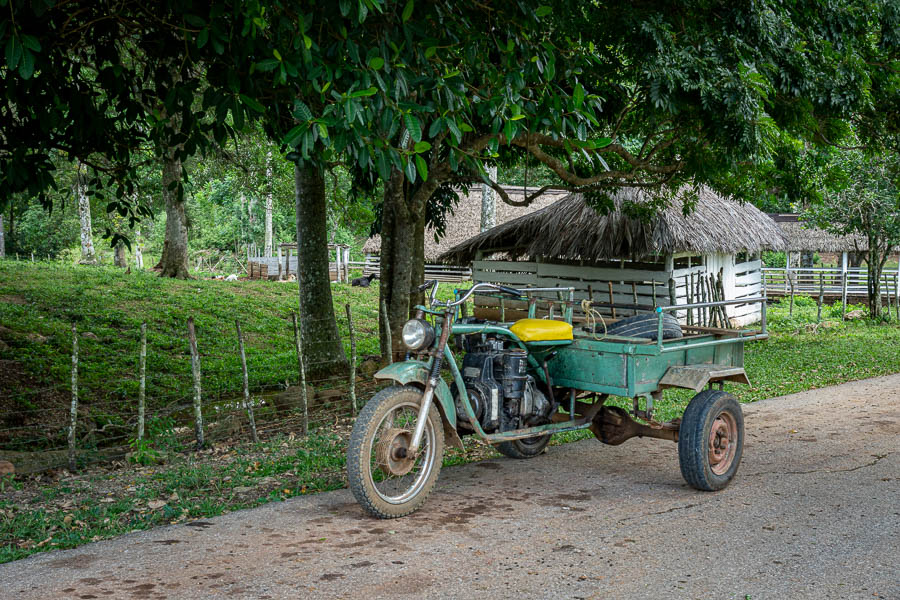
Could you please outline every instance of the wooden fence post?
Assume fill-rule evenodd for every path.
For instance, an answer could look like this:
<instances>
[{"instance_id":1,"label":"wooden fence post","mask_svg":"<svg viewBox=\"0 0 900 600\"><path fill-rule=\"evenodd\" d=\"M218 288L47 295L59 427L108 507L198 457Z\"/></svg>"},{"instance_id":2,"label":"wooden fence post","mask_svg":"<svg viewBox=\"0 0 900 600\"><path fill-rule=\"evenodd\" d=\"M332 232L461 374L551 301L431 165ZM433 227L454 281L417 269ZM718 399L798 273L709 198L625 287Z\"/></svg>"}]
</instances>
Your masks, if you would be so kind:
<instances>
[{"instance_id":1,"label":"wooden fence post","mask_svg":"<svg viewBox=\"0 0 900 600\"><path fill-rule=\"evenodd\" d=\"M614 303L614 299L613 286L612 281L608 281L609 302L612 306ZM616 310L613 305L611 308L611 314L612 318L616 318Z\"/></svg>"},{"instance_id":2,"label":"wooden fence post","mask_svg":"<svg viewBox=\"0 0 900 600\"><path fill-rule=\"evenodd\" d=\"M147 323L143 322L140 328L139 376L138 413L138 419L137 440L143 440L145 433L145 405L146 383L146 333Z\"/></svg>"},{"instance_id":3,"label":"wooden fence post","mask_svg":"<svg viewBox=\"0 0 900 600\"><path fill-rule=\"evenodd\" d=\"M235 322L238 340L243 380L243 399L244 407L247 413L252 439L254 443L258 443L258 437L252 405L249 392L249 382L245 351L239 320L236 319Z\"/></svg>"},{"instance_id":4,"label":"wooden fence post","mask_svg":"<svg viewBox=\"0 0 900 600\"><path fill-rule=\"evenodd\" d=\"M793 312L794 298L794 278L789 275L791 275L789 272L788 281L790 288L790 295L789 312L789 316L792 316Z\"/></svg>"},{"instance_id":5,"label":"wooden fence post","mask_svg":"<svg viewBox=\"0 0 900 600\"><path fill-rule=\"evenodd\" d=\"M306 380L306 372L302 347L300 330L296 311L292 311L292 319L294 331L296 352L297 356L301 390L301 433L306 436L309 430L308 411L308 400Z\"/></svg>"},{"instance_id":6,"label":"wooden fence post","mask_svg":"<svg viewBox=\"0 0 900 600\"><path fill-rule=\"evenodd\" d=\"M686 304L693 304L693 295L691 287L691 282L693 278L693 272L684 275L685 280L686 296ZM693 309L688 309L686 316L686 325L693 325Z\"/></svg>"},{"instance_id":7,"label":"wooden fence post","mask_svg":"<svg viewBox=\"0 0 900 600\"><path fill-rule=\"evenodd\" d=\"M817 314L817 322L821 322L822 309L824 298L824 274L820 272L819 281L819 290Z\"/></svg>"},{"instance_id":8,"label":"wooden fence post","mask_svg":"<svg viewBox=\"0 0 900 600\"><path fill-rule=\"evenodd\" d=\"M895 297L896 319L900 323L900 273L895 274Z\"/></svg>"},{"instance_id":9,"label":"wooden fence post","mask_svg":"<svg viewBox=\"0 0 900 600\"><path fill-rule=\"evenodd\" d=\"M845 269L842 273L841 282L841 301L842 305L841 316L842 321L844 320L846 311L847 301L847 295L848 275Z\"/></svg>"},{"instance_id":10,"label":"wooden fence post","mask_svg":"<svg viewBox=\"0 0 900 600\"><path fill-rule=\"evenodd\" d=\"M78 346L77 327L74 322L72 325L72 355L71 378L71 398L70 415L68 431L68 470L73 472L76 468L76 428L78 405L78 386L77 382L78 366Z\"/></svg>"},{"instance_id":11,"label":"wooden fence post","mask_svg":"<svg viewBox=\"0 0 900 600\"><path fill-rule=\"evenodd\" d=\"M193 404L195 423L195 434L198 451L204 447L204 435L202 414L201 389L201 379L200 360L193 318L189 316L188 321L188 331L191 356L191 362L193 382Z\"/></svg>"},{"instance_id":12,"label":"wooden fence post","mask_svg":"<svg viewBox=\"0 0 900 600\"><path fill-rule=\"evenodd\" d=\"M356 339L352 319L350 303L346 303L345 308L348 324L350 343L350 364L349 387L349 391L351 407L351 415L354 416L357 414L357 404L355 384L356 376L356 363L357 359L356 350Z\"/></svg>"}]
</instances>

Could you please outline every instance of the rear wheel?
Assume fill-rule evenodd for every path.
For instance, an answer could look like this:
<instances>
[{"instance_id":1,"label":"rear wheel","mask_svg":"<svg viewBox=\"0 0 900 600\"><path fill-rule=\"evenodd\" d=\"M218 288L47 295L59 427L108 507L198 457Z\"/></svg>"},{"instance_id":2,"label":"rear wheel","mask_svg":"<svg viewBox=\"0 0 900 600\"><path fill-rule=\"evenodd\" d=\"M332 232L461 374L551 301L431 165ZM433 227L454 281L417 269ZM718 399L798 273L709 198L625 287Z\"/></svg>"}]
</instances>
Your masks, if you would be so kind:
<instances>
[{"instance_id":1,"label":"rear wheel","mask_svg":"<svg viewBox=\"0 0 900 600\"><path fill-rule=\"evenodd\" d=\"M443 456L443 429L440 415L434 403L430 408L418 454L414 457L407 455L415 426L423 393L421 389L410 386L393 386L378 392L366 405L355 422L348 447L347 468L350 489L361 506L371 515L380 518L394 518L408 515L422 506L435 484L440 470Z\"/></svg>"},{"instance_id":2,"label":"rear wheel","mask_svg":"<svg viewBox=\"0 0 900 600\"><path fill-rule=\"evenodd\" d=\"M539 455L546 447L550 441L551 435L547 434L539 437L503 442L497 445L497 450L505 456L517 459L525 459L532 458Z\"/></svg>"},{"instance_id":3,"label":"rear wheel","mask_svg":"<svg viewBox=\"0 0 900 600\"><path fill-rule=\"evenodd\" d=\"M741 460L744 435L744 425L741 407L733 395L717 390L706 390L694 396L684 414L680 425L678 445L680 468L685 481L694 488L705 491L715 491L725 488L737 472Z\"/></svg>"}]
</instances>

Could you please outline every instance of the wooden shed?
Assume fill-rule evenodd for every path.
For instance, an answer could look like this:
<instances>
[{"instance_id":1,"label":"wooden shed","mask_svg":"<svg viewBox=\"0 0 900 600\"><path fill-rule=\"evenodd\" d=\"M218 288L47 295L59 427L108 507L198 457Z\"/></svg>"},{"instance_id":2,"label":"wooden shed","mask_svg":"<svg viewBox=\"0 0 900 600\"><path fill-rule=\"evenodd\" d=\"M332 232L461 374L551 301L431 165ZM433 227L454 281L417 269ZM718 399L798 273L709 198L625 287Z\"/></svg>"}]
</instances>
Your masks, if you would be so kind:
<instances>
[{"instance_id":1,"label":"wooden shed","mask_svg":"<svg viewBox=\"0 0 900 600\"><path fill-rule=\"evenodd\" d=\"M685 217L681 206L673 205L647 221L631 216L633 211L624 210L626 203L636 206L649 201L645 191L635 188L623 188L613 194L614 210L604 215L585 203L581 194L572 194L544 208L495 227L458 244L442 254L439 259L454 264L472 264L474 280L524 287L572 286L576 288L576 300L584 299L593 291L595 301L610 301L618 304L669 305L673 294L676 304L686 304L702 277L721 274L726 300L761 295L761 249L784 249L785 240L773 220L753 206L729 200L706 188L701 189L695 209ZM744 325L759 320L760 304L728 306L728 314L734 325Z\"/></svg>"}]
</instances>

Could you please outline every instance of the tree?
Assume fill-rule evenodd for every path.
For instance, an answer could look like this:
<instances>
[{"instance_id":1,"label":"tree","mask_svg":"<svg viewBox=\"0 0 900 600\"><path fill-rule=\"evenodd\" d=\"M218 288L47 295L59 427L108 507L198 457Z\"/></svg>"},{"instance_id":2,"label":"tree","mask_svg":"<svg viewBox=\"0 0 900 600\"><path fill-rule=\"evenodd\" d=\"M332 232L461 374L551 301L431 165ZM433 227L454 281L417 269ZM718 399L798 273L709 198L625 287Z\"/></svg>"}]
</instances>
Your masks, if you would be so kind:
<instances>
[{"instance_id":1,"label":"tree","mask_svg":"<svg viewBox=\"0 0 900 600\"><path fill-rule=\"evenodd\" d=\"M73 193L77 201L80 224L81 258L80 263L91 265L97 264L97 258L94 250L90 200L88 193L86 177L84 175L82 165L78 165Z\"/></svg>"},{"instance_id":2,"label":"tree","mask_svg":"<svg viewBox=\"0 0 900 600\"><path fill-rule=\"evenodd\" d=\"M839 235L860 235L867 240L868 286L867 291L870 316L877 318L882 314L881 281L885 262L900 244L900 162L896 156L887 158L866 156L859 151L846 151L835 157L833 178L837 179L821 204L811 206L806 212L807 217L819 227Z\"/></svg>"}]
</instances>

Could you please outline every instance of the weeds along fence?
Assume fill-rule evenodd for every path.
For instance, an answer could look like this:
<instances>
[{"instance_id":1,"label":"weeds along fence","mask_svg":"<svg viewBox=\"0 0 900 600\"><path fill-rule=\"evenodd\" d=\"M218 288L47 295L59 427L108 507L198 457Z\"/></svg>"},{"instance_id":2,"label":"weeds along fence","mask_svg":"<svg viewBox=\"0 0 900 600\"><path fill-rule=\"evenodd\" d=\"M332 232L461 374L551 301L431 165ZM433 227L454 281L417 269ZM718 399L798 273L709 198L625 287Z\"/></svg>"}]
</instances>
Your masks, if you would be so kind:
<instances>
[{"instance_id":1,"label":"weeds along fence","mask_svg":"<svg viewBox=\"0 0 900 600\"><path fill-rule=\"evenodd\" d=\"M366 336L368 347L375 332L359 328L362 323L372 327L372 315L363 314L367 309L352 310L349 304L337 315L339 326L337 338L313 343L303 338L297 313L280 315L276 335L255 330L237 320L225 322L202 315L184 318L181 335L177 338L149 323L122 332L132 350L130 356L110 355L84 322L72 323L67 350L70 360L45 361L68 366L63 382L41 386L41 379L61 380L62 373L48 374L46 378L24 372L19 382L0 391L0 460L12 461L17 473L27 473L59 468L74 470L96 463L126 457L143 464L165 459L168 455L209 446L220 441L253 442L284 434L347 437L356 412L375 390L371 376L380 359L359 354L359 337ZM320 359L330 353L339 360Z\"/></svg>"}]
</instances>

